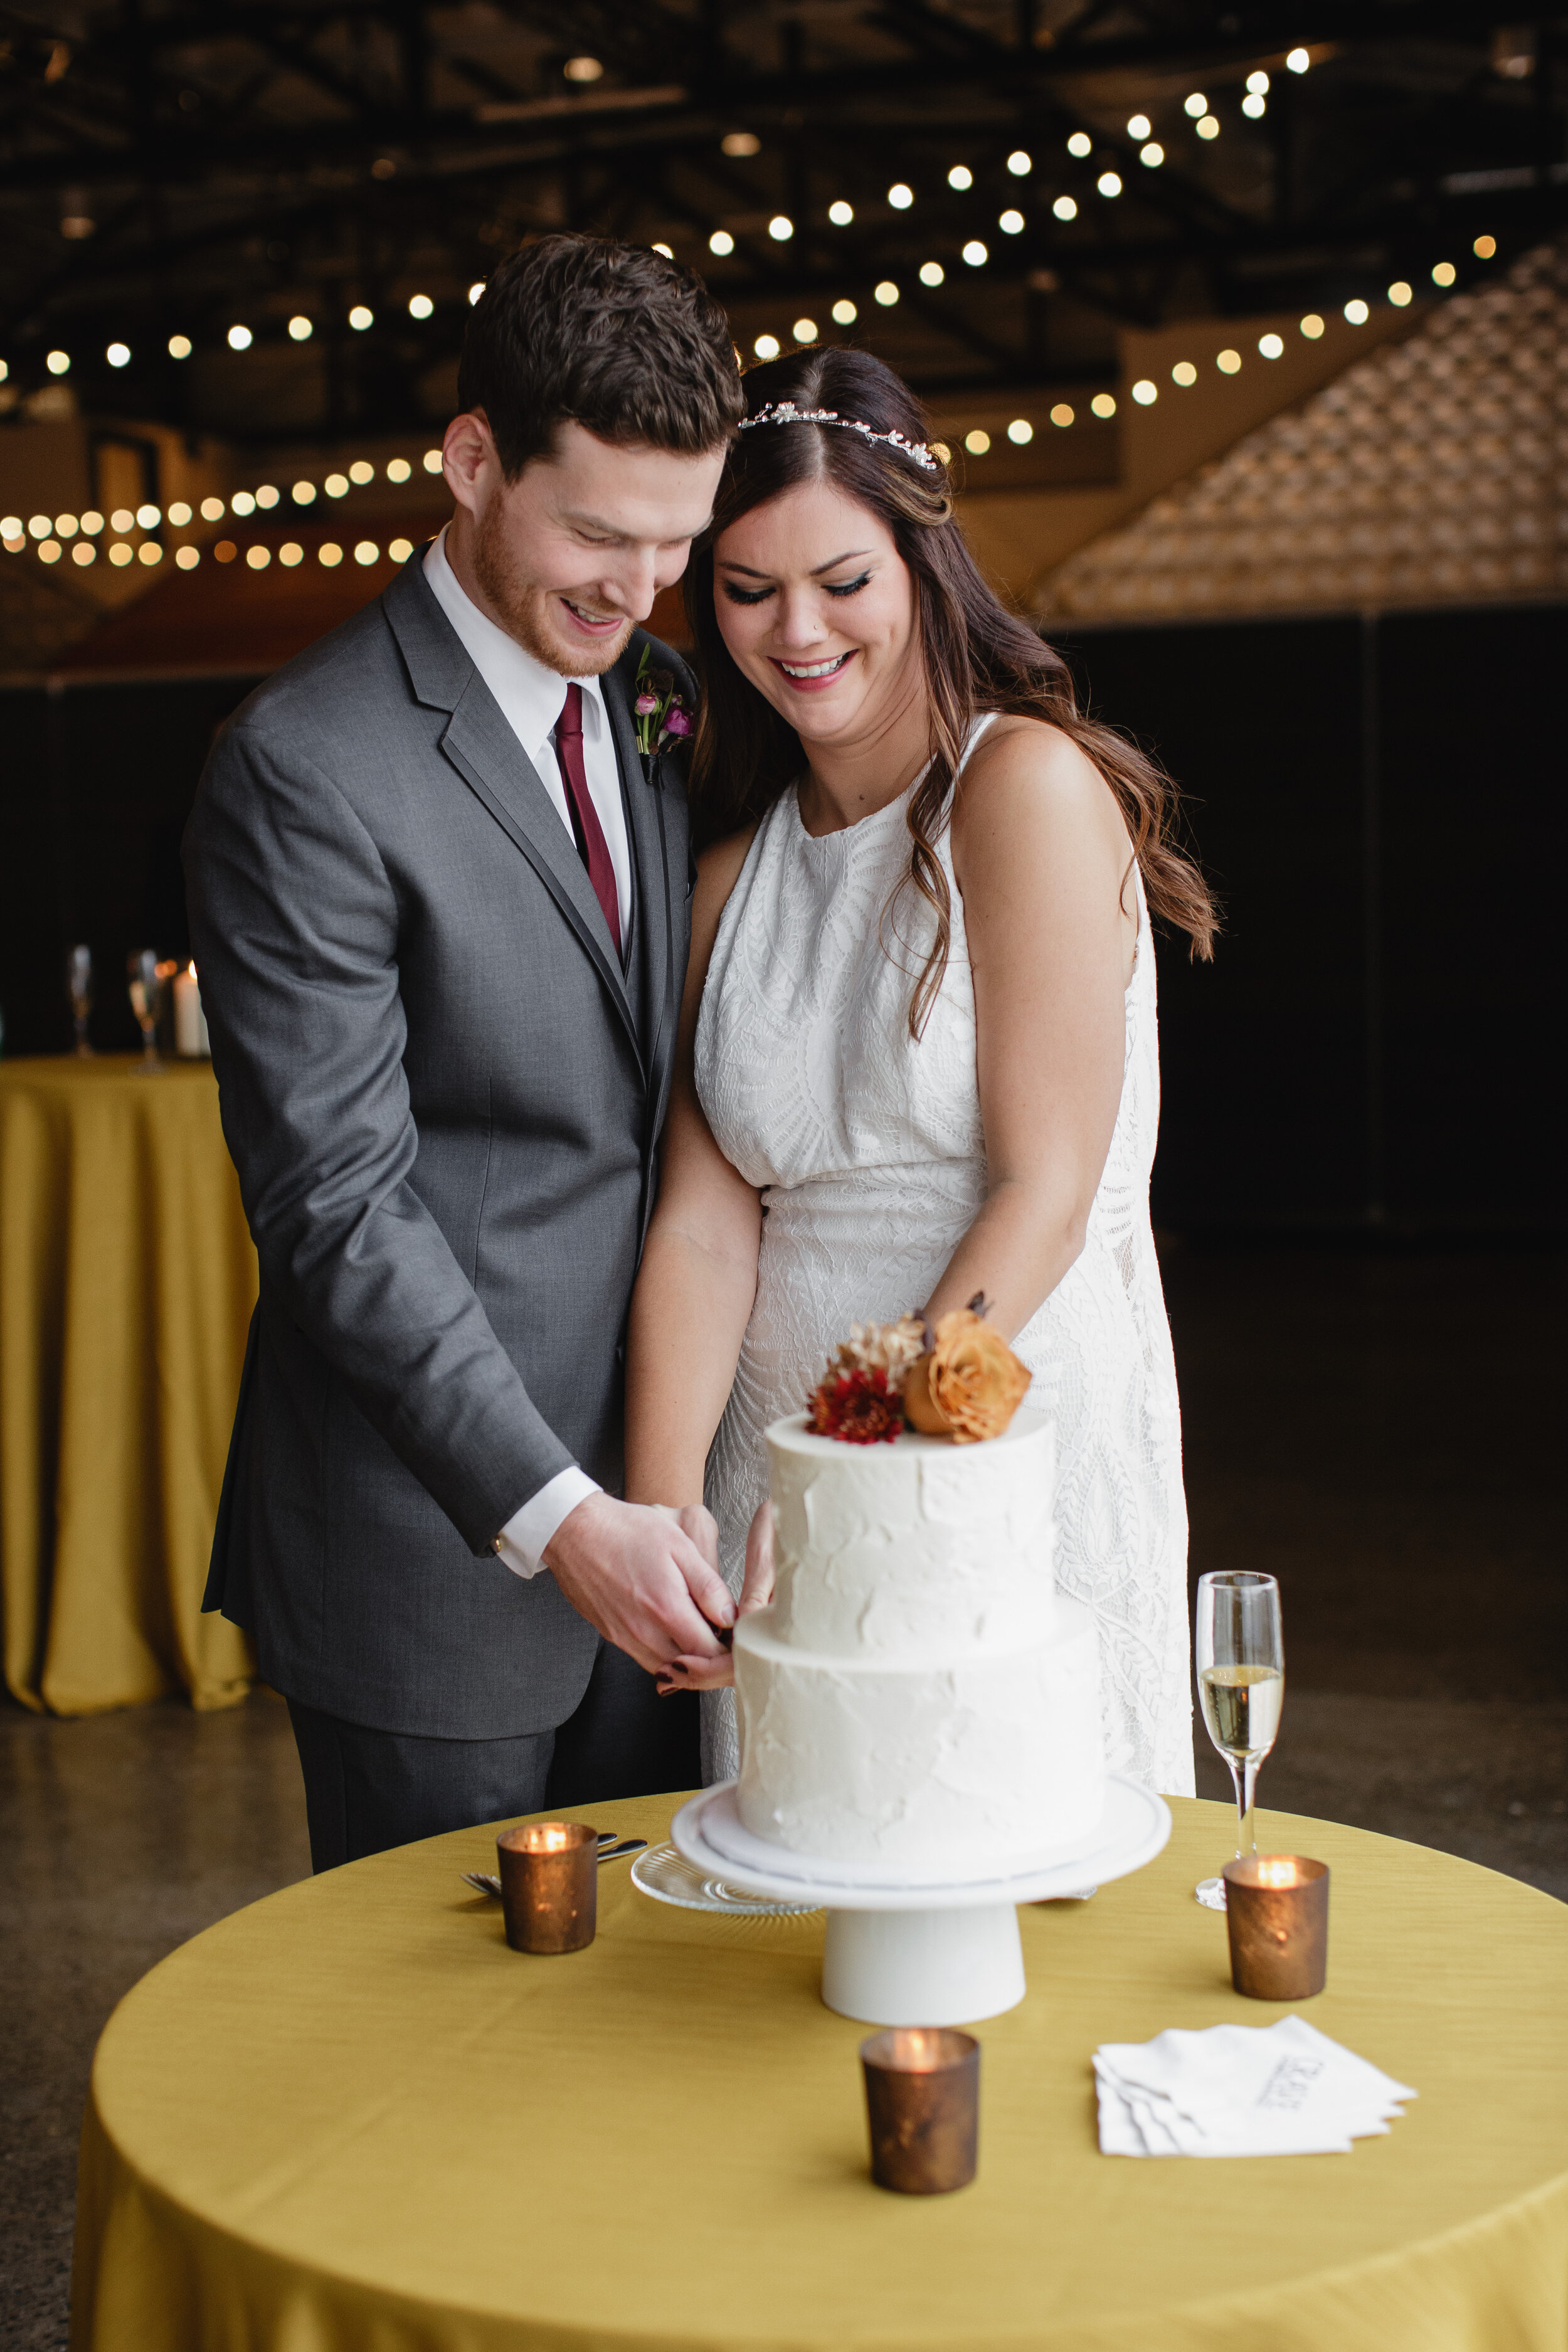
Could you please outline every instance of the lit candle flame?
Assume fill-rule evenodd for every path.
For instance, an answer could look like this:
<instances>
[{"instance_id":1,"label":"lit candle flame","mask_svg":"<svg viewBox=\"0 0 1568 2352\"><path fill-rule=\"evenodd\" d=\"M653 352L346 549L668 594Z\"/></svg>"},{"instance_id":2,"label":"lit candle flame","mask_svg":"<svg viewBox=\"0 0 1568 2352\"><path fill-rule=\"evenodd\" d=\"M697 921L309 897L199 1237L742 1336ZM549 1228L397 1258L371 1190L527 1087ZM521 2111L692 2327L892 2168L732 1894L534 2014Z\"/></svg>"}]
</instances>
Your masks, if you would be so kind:
<instances>
[{"instance_id":1,"label":"lit candle flame","mask_svg":"<svg viewBox=\"0 0 1568 2352\"><path fill-rule=\"evenodd\" d=\"M1294 1858L1287 1856L1265 1857L1258 1864L1258 1883L1261 1887L1282 1888L1294 1886L1301 1883L1300 1874Z\"/></svg>"},{"instance_id":2,"label":"lit candle flame","mask_svg":"<svg viewBox=\"0 0 1568 2352\"><path fill-rule=\"evenodd\" d=\"M941 2034L931 2030L914 2028L894 2029L890 2036L889 2062L898 2071L919 2072L931 2071L943 2063L943 2052Z\"/></svg>"}]
</instances>

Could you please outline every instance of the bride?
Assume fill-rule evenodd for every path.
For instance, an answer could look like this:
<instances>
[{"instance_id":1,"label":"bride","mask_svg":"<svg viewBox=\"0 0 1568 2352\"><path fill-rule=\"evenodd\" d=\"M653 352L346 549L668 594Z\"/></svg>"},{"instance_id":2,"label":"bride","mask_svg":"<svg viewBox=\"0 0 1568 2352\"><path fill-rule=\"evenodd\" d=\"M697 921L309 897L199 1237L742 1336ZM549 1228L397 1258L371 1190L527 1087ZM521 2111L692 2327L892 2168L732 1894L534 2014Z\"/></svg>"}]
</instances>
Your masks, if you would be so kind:
<instances>
[{"instance_id":1,"label":"bride","mask_svg":"<svg viewBox=\"0 0 1568 2352\"><path fill-rule=\"evenodd\" d=\"M991 593L953 520L947 476L908 387L868 354L837 350L791 354L747 374L748 411L686 590L706 685L690 777L695 824L714 843L699 865L678 1076L627 1343L627 1497L713 1511L725 1579L740 1592L751 1524L766 1495L763 1430L804 1405L849 1324L943 1313L984 1292L1057 1427L1056 1571L1060 1587L1092 1608L1100 1630L1109 1766L1171 1793L1193 1790L1180 1425L1174 1367L1147 1204L1159 1095L1152 911L1209 953L1214 916L1203 879L1169 836L1171 788L1131 744L1078 713L1065 662ZM678 1662L668 1686L703 1688L705 1778L739 1769L729 1659ZM765 1596L772 1549L759 1517L745 1601Z\"/></svg>"}]
</instances>

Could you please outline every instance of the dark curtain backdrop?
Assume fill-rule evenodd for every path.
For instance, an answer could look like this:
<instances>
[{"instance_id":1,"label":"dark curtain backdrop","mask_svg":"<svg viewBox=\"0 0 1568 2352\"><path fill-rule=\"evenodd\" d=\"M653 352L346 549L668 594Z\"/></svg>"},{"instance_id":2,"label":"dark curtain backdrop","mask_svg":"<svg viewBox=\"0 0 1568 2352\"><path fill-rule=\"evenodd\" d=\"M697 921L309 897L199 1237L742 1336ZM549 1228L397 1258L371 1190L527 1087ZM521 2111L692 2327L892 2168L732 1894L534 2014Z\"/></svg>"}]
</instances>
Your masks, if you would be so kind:
<instances>
[{"instance_id":1,"label":"dark curtain backdrop","mask_svg":"<svg viewBox=\"0 0 1568 2352\"><path fill-rule=\"evenodd\" d=\"M1157 1218L1174 1228L1521 1234L1562 1230L1568 1219L1556 1152L1548 1149L1564 1017L1553 878L1563 854L1561 708L1568 606L1551 604L1303 620L1048 632L1070 658L1091 707L1153 751L1188 793L1190 830L1225 908L1214 965L1193 965L1173 940L1160 947L1163 1126L1153 1188Z\"/></svg>"},{"instance_id":2,"label":"dark curtain backdrop","mask_svg":"<svg viewBox=\"0 0 1568 2352\"><path fill-rule=\"evenodd\" d=\"M1568 608L1554 604L1321 619L1055 632L1094 709L1154 751L1190 795L1190 829L1226 908L1215 965L1192 966L1175 941L1160 945L1163 1110L1154 1201L1159 1220L1180 1230L1487 1234L1562 1230L1563 1190L1547 1144L1563 1026L1554 887L1562 834L1559 708ZM137 1043L123 984L129 950L189 950L177 845L212 732L254 682L233 678L0 691L0 997L8 1054L63 1051L70 1043L63 956L76 940L91 946L100 979L91 1035L106 1050Z\"/></svg>"},{"instance_id":3,"label":"dark curtain backdrop","mask_svg":"<svg viewBox=\"0 0 1568 2352\"><path fill-rule=\"evenodd\" d=\"M258 681L248 677L0 690L0 999L7 1055L69 1050L73 1030L65 989L65 958L71 944L86 943L94 954L97 998L89 1036L101 1051L131 1050L141 1042L127 995L126 957L142 947L184 960L190 946L178 846L197 781L216 728Z\"/></svg>"}]
</instances>

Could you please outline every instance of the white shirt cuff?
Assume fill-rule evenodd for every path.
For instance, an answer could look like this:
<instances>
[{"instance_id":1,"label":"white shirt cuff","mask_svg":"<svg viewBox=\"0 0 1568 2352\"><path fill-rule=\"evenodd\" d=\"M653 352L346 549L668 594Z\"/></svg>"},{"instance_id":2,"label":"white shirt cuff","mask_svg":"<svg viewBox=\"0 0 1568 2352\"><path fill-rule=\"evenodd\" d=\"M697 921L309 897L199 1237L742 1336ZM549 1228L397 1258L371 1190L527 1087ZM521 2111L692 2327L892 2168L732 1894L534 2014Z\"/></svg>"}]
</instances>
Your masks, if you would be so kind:
<instances>
[{"instance_id":1,"label":"white shirt cuff","mask_svg":"<svg viewBox=\"0 0 1568 2352\"><path fill-rule=\"evenodd\" d=\"M542 1556L567 1516L587 1496L604 1490L580 1468L573 1465L555 1475L518 1510L494 1539L493 1549L507 1568L525 1580L539 1573L544 1564Z\"/></svg>"}]
</instances>

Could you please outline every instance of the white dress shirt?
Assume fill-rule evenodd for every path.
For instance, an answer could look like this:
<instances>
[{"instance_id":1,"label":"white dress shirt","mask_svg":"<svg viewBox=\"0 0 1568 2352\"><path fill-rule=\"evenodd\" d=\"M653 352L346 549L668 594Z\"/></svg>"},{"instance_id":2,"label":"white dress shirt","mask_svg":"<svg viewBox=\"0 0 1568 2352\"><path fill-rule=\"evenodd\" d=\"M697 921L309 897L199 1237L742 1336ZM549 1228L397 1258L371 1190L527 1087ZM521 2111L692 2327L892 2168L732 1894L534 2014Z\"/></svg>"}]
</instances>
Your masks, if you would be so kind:
<instances>
[{"instance_id":1,"label":"white dress shirt","mask_svg":"<svg viewBox=\"0 0 1568 2352\"><path fill-rule=\"evenodd\" d=\"M543 783L570 837L575 839L567 793L552 740L571 679L549 668L481 613L464 592L445 555L445 528L425 554L424 568L430 588ZM622 941L629 939L632 904L631 866L618 762L599 677L581 677L584 772L588 790L606 841L616 878Z\"/></svg>"},{"instance_id":2,"label":"white dress shirt","mask_svg":"<svg viewBox=\"0 0 1568 2352\"><path fill-rule=\"evenodd\" d=\"M575 846L570 805L552 739L570 680L550 669L482 614L462 589L445 554L445 529L426 551L424 565L426 582L542 781ZM622 941L629 939L632 904L630 858L618 763L599 677L581 678L584 776L608 848L616 878ZM530 1579L543 1567L542 1554L571 1511L586 1496L603 1490L580 1467L573 1466L554 1475L517 1511L494 1540L496 1555L518 1576Z\"/></svg>"}]
</instances>

